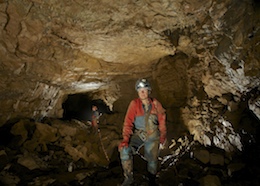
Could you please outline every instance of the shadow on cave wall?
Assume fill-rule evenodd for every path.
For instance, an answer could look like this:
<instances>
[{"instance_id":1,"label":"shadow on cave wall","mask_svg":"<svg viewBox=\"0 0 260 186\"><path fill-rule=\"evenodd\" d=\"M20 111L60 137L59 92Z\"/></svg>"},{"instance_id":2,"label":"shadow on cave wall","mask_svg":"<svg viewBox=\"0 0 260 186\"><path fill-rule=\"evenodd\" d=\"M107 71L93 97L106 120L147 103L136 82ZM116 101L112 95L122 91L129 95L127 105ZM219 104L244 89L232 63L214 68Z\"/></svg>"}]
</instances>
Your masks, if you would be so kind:
<instances>
[{"instance_id":1,"label":"shadow on cave wall","mask_svg":"<svg viewBox=\"0 0 260 186\"><path fill-rule=\"evenodd\" d=\"M92 105L96 105L98 107L98 111L101 113L110 113L109 107L101 100L100 99L96 100L91 100L87 94L74 94L72 95L68 95L68 97L64 102L62 105L63 110L64 110L62 119L68 120L75 119L83 121L87 121L91 120Z\"/></svg>"}]
</instances>

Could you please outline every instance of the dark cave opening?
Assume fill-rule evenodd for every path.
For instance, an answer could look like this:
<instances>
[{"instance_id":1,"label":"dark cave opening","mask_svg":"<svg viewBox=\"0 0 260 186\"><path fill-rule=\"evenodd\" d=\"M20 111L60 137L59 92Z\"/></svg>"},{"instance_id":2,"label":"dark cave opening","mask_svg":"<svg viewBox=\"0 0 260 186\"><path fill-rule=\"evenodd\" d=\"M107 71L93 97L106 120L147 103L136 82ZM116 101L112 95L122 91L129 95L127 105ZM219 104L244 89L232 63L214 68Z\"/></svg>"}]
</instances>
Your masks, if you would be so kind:
<instances>
[{"instance_id":1,"label":"dark cave opening","mask_svg":"<svg viewBox=\"0 0 260 186\"><path fill-rule=\"evenodd\" d=\"M82 121L90 121L91 119L92 105L93 105L97 106L99 113L103 113L102 114L106 113L110 113L110 111L109 107L105 104L103 100L99 99L95 100L91 100L89 96L86 94L71 94L73 95L68 95L67 99L63 102L62 107L64 111L63 114L63 118L61 118L67 120L76 119Z\"/></svg>"}]
</instances>

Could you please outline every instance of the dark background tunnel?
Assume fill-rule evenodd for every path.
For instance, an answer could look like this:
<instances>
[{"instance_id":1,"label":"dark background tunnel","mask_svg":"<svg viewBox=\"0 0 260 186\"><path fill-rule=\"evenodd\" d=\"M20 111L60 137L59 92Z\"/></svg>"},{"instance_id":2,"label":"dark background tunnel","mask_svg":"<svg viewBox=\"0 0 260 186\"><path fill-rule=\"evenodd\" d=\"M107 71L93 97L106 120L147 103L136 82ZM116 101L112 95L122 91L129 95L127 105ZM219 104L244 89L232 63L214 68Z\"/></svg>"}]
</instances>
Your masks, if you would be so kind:
<instances>
[{"instance_id":1,"label":"dark background tunnel","mask_svg":"<svg viewBox=\"0 0 260 186\"><path fill-rule=\"evenodd\" d=\"M102 114L106 113L110 113L109 107L101 100L100 99L96 100L91 100L87 94L71 94L73 95L68 95L68 97L64 102L62 105L63 111L64 109L63 115L63 119L67 120L76 119L82 121L90 121L91 119L92 105L96 105L98 108L99 113L103 113Z\"/></svg>"}]
</instances>

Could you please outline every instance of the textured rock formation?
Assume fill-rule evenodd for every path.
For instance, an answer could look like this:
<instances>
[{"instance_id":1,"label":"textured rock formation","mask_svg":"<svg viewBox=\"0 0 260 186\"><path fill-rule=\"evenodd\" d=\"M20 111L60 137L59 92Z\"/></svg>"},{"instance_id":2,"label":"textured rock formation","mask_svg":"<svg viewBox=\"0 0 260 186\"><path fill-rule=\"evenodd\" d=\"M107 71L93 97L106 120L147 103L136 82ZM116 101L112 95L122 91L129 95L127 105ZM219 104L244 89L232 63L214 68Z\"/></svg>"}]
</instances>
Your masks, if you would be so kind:
<instances>
[{"instance_id":1,"label":"textured rock formation","mask_svg":"<svg viewBox=\"0 0 260 186\"><path fill-rule=\"evenodd\" d=\"M120 140L121 128L103 121L108 119L102 115L102 121L99 126L101 132L97 135L91 130L91 126L87 124L74 119L70 121L54 119L46 119L41 122L36 122L26 119L21 120L13 125L10 131L3 134L1 129L1 138L11 132L12 138L5 138L6 145L4 149L0 151L1 162L0 173L0 185L15 185L83 185L87 186L92 185L117 185L121 182L122 176L122 170L120 166L117 150L117 146ZM231 156L223 150L213 147L209 148L205 147L194 141L192 135L186 135L176 139L171 139L168 148L161 150L160 154L158 171L159 171L157 182L161 185L177 185L181 184L186 185L234 185L237 183L244 185L258 185L259 181L256 175L250 176L250 171L259 172L258 164L250 165L251 157L246 161L239 156ZM146 163L142 158L142 149L139 152L141 156L134 156L134 163L135 167L134 172L136 185L147 185L147 180L145 172ZM254 160L258 159L258 154L254 153L248 153L252 155ZM107 154L108 158L104 158Z\"/></svg>"},{"instance_id":2,"label":"textured rock formation","mask_svg":"<svg viewBox=\"0 0 260 186\"><path fill-rule=\"evenodd\" d=\"M100 1L88 0L45 1L31 0L22 1L18 0L1 0L0 8L0 126L4 126L19 118L29 118L39 122L46 117L62 118L64 110L63 105L69 95L82 93L94 100L102 99L116 114L106 116L106 121L118 127L122 124L123 116L129 102L136 94L134 90L134 84L137 78L146 77L151 81L153 88L152 96L157 96L167 111L168 139L182 136L182 132L188 132L192 135L194 140L205 146L215 146L228 152L244 150L243 141L245 137L251 136L249 141L254 139L257 132L255 128L259 126L260 112L259 96L260 70L259 42L260 38L259 26L260 10L258 1L214 0L142 0L138 1L122 0L104 0ZM22 123L17 123L12 129L13 135L20 135L19 145L24 143L25 147L32 150L36 148L38 137L51 129L40 124L25 125L30 128L34 126L36 131L30 140L26 141L28 134L28 130L21 130L26 126ZM66 152L73 154L77 151L85 151L83 147L75 148L66 144L62 144ZM69 137L68 130L58 125L53 133L59 131L59 135ZM55 136L48 136L39 140L42 147L46 149L46 139L56 141ZM30 160L30 156L19 160L22 162ZM79 154L73 158L85 158ZM208 177L200 181L206 184Z\"/></svg>"}]
</instances>

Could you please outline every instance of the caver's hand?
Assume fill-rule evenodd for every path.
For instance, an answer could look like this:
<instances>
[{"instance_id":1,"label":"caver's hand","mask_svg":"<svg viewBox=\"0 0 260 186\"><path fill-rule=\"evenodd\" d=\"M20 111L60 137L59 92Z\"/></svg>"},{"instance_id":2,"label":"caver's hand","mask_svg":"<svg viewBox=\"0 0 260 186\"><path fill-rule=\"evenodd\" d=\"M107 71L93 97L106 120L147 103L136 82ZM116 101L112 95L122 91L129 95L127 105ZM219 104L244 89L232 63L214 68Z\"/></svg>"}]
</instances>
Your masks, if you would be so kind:
<instances>
[{"instance_id":1,"label":"caver's hand","mask_svg":"<svg viewBox=\"0 0 260 186\"><path fill-rule=\"evenodd\" d=\"M118 150L121 151L123 147L128 147L129 143L129 139L126 137L124 137L124 138L121 142L118 147Z\"/></svg>"},{"instance_id":2,"label":"caver's hand","mask_svg":"<svg viewBox=\"0 0 260 186\"><path fill-rule=\"evenodd\" d=\"M165 149L167 139L166 141L166 139L161 142L160 143L159 149L161 150Z\"/></svg>"}]
</instances>

